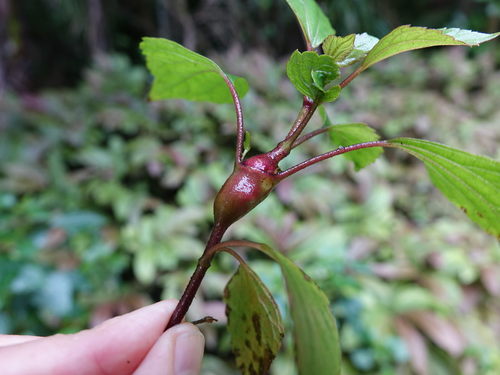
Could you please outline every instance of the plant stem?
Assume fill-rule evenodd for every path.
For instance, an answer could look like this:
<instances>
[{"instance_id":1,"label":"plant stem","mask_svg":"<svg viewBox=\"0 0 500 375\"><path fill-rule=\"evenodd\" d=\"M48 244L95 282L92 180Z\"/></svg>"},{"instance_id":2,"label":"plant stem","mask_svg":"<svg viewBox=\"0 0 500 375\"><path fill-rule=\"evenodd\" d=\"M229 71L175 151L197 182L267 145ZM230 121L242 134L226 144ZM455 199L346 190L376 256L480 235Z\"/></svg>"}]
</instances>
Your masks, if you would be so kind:
<instances>
[{"instance_id":1,"label":"plant stem","mask_svg":"<svg viewBox=\"0 0 500 375\"><path fill-rule=\"evenodd\" d=\"M318 135L328 131L333 128L334 125L330 126L317 129L306 134L305 134L299 138L293 143L292 148L292 149L298 146L308 140Z\"/></svg>"},{"instance_id":2,"label":"plant stem","mask_svg":"<svg viewBox=\"0 0 500 375\"><path fill-rule=\"evenodd\" d=\"M345 79L339 84L342 89L347 86L350 82L360 74L364 69L360 66L354 71Z\"/></svg>"},{"instance_id":3,"label":"plant stem","mask_svg":"<svg viewBox=\"0 0 500 375\"><path fill-rule=\"evenodd\" d=\"M278 162L280 161L289 154L293 144L297 138L301 133L313 115L318 105L309 98L304 95L303 105L292 127L287 135L284 140L279 143L276 148L269 152L269 156L274 160Z\"/></svg>"},{"instance_id":4,"label":"plant stem","mask_svg":"<svg viewBox=\"0 0 500 375\"><path fill-rule=\"evenodd\" d=\"M339 148L317 156L307 160L301 163L282 172L277 174L277 177L281 180L298 172L305 168L315 164L326 159L345 153L356 150L374 147L394 147L393 145L384 140L380 141L367 142L348 146Z\"/></svg>"},{"instance_id":5,"label":"plant stem","mask_svg":"<svg viewBox=\"0 0 500 375\"><path fill-rule=\"evenodd\" d=\"M205 250L201 257L199 258L197 266L191 277L189 282L184 291L166 327L167 330L171 327L180 323L184 317L192 302L207 271L211 264L215 252L208 252L212 247L219 244L227 228L215 223L206 245Z\"/></svg>"},{"instance_id":6,"label":"plant stem","mask_svg":"<svg viewBox=\"0 0 500 375\"><path fill-rule=\"evenodd\" d=\"M230 91L233 101L235 107L235 111L237 124L237 133L236 146L235 163L240 164L242 160L243 148L244 139L245 133L244 120L241 102L238 94L233 83L227 75L223 75L224 80Z\"/></svg>"}]
</instances>

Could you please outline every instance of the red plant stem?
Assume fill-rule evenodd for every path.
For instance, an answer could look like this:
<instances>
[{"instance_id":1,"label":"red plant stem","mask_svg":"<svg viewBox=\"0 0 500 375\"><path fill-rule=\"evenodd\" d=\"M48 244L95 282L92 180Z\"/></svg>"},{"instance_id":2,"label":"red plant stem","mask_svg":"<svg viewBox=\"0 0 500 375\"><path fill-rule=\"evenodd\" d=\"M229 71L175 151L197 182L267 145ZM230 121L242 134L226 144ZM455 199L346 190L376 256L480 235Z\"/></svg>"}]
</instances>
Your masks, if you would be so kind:
<instances>
[{"instance_id":1,"label":"red plant stem","mask_svg":"<svg viewBox=\"0 0 500 375\"><path fill-rule=\"evenodd\" d=\"M269 152L270 157L277 162L281 161L285 157L289 154L293 144L297 138L301 133L313 115L318 105L309 98L304 95L303 105L292 127L287 135L284 140L279 143L276 148Z\"/></svg>"},{"instance_id":2,"label":"red plant stem","mask_svg":"<svg viewBox=\"0 0 500 375\"><path fill-rule=\"evenodd\" d=\"M294 142L292 146L292 149L296 147L310 139L318 135L328 131L332 129L333 127L334 126L329 126L327 127L320 128L316 130L315 130L303 135Z\"/></svg>"},{"instance_id":3,"label":"red plant stem","mask_svg":"<svg viewBox=\"0 0 500 375\"><path fill-rule=\"evenodd\" d=\"M197 266L191 277L189 282L184 291L165 329L169 329L171 327L180 323L183 319L192 302L201 283L210 265L215 253L208 251L213 247L219 243L228 227L223 227L216 223L213 228L205 249L203 255L199 258Z\"/></svg>"},{"instance_id":4,"label":"red plant stem","mask_svg":"<svg viewBox=\"0 0 500 375\"><path fill-rule=\"evenodd\" d=\"M307 124L314 112L317 106L311 99L306 96L304 96L303 100L303 104L302 108L297 117L292 127L284 140L288 140L292 139L295 140Z\"/></svg>"},{"instance_id":5,"label":"red plant stem","mask_svg":"<svg viewBox=\"0 0 500 375\"><path fill-rule=\"evenodd\" d=\"M303 169L315 164L326 159L348 152L357 150L362 149L374 147L395 147L386 141L374 141L372 142L362 143L344 147L340 147L337 149L317 156L307 160L301 163L282 172L277 174L277 178L281 180L292 175L302 170Z\"/></svg>"},{"instance_id":6,"label":"red plant stem","mask_svg":"<svg viewBox=\"0 0 500 375\"><path fill-rule=\"evenodd\" d=\"M222 247L220 247L216 245L210 249L211 256L213 256L218 252L222 251L231 254L239 263L243 265L246 264L245 260L235 251L232 249L228 247L226 247L225 243L221 243L217 245L225 245Z\"/></svg>"},{"instance_id":7,"label":"red plant stem","mask_svg":"<svg viewBox=\"0 0 500 375\"><path fill-rule=\"evenodd\" d=\"M362 67L359 67L354 71L344 80L339 84L342 89L345 87L355 78L364 70Z\"/></svg>"},{"instance_id":8,"label":"red plant stem","mask_svg":"<svg viewBox=\"0 0 500 375\"><path fill-rule=\"evenodd\" d=\"M233 101L235 107L235 111L237 124L237 133L236 146L235 163L240 164L242 160L243 147L245 132L243 112L241 102L238 94L232 81L224 73L223 78L230 91Z\"/></svg>"}]
</instances>

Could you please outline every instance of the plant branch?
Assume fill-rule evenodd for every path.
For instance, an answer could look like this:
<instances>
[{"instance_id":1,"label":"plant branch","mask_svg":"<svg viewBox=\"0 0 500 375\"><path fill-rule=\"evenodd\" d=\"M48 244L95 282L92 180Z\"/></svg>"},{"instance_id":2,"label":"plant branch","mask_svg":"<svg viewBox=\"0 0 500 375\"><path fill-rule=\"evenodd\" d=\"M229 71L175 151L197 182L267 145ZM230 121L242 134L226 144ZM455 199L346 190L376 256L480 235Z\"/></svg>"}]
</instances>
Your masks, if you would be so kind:
<instances>
[{"instance_id":1,"label":"plant branch","mask_svg":"<svg viewBox=\"0 0 500 375\"><path fill-rule=\"evenodd\" d=\"M325 127L315 130L303 135L294 142L291 149L295 148L310 139L316 136L326 132L333 128L334 125L326 127Z\"/></svg>"},{"instance_id":2,"label":"plant branch","mask_svg":"<svg viewBox=\"0 0 500 375\"><path fill-rule=\"evenodd\" d=\"M395 146L383 140L379 141L367 142L348 146L344 147L340 147L335 150L330 151L307 160L301 163L282 172L277 174L278 179L283 179L296 173L303 169L329 158L345 153L356 150L374 147L393 147Z\"/></svg>"},{"instance_id":3,"label":"plant branch","mask_svg":"<svg viewBox=\"0 0 500 375\"><path fill-rule=\"evenodd\" d=\"M228 243L231 243L235 241L227 241L222 243L217 244L212 247L207 251L206 256L210 256L213 257L217 252L221 251L226 252L230 254L241 264L246 264L245 260L236 252L228 246Z\"/></svg>"},{"instance_id":4,"label":"plant branch","mask_svg":"<svg viewBox=\"0 0 500 375\"><path fill-rule=\"evenodd\" d=\"M310 120L318 106L313 100L305 96L304 95L303 105L292 127L287 135L284 140L277 145L269 154L271 158L278 162L289 154L293 144L297 138L299 136Z\"/></svg>"},{"instance_id":5,"label":"plant branch","mask_svg":"<svg viewBox=\"0 0 500 375\"><path fill-rule=\"evenodd\" d=\"M309 121L318 105L311 99L304 95L303 101L303 105L292 127L284 140L293 140L292 143L298 137Z\"/></svg>"},{"instance_id":6,"label":"plant branch","mask_svg":"<svg viewBox=\"0 0 500 375\"><path fill-rule=\"evenodd\" d=\"M345 79L339 84L342 89L347 86L350 82L360 74L364 69L360 66L354 71Z\"/></svg>"},{"instance_id":7,"label":"plant branch","mask_svg":"<svg viewBox=\"0 0 500 375\"><path fill-rule=\"evenodd\" d=\"M240 164L242 160L243 148L244 139L245 133L243 113L241 102L239 96L233 83L227 75L223 74L224 80L230 91L233 101L235 108L237 127L236 153L235 158L235 163Z\"/></svg>"},{"instance_id":8,"label":"plant branch","mask_svg":"<svg viewBox=\"0 0 500 375\"><path fill-rule=\"evenodd\" d=\"M223 227L216 223L213 228L204 252L200 258L199 258L197 266L191 277L189 282L184 291L165 329L169 329L171 327L180 323L183 319L192 302L207 271L211 264L212 259L215 253L211 251L211 248L220 243L222 237L227 229L227 227Z\"/></svg>"}]
</instances>

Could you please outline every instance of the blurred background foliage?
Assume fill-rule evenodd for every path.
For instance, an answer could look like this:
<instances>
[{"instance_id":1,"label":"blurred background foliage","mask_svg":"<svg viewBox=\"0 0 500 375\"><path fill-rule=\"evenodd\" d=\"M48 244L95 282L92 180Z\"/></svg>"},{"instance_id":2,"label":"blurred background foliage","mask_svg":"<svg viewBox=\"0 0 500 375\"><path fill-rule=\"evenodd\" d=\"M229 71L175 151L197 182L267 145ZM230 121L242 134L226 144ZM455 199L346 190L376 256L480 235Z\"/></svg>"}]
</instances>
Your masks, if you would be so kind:
<instances>
[{"instance_id":1,"label":"blurred background foliage","mask_svg":"<svg viewBox=\"0 0 500 375\"><path fill-rule=\"evenodd\" d=\"M231 170L233 161L234 119L231 105L212 105L177 101L147 102L149 78L136 47L142 35L164 35L217 59L229 72L247 77L252 88L244 101L248 129L252 134L252 153L268 151L287 130L300 106L300 98L283 74L287 54L302 45L296 24L284 1L250 0L236 2L217 0L119 2L113 1L34 0L29 2L0 1L0 333L48 335L57 332L74 332L158 299L179 297L210 230L212 198ZM337 158L282 183L264 203L230 230L226 237L264 242L286 253L309 273L328 295L339 324L344 356L344 374L417 375L497 375L500 371L500 249L496 241L478 229L432 187L421 163L402 153L390 149L377 162L357 174L343 158ZM329 110L334 122L366 122L386 137L401 135L426 138L499 159L500 51L491 43L474 50L451 48L401 55L363 74ZM379 37L396 25L407 23L431 26L454 26L489 31L498 30L499 4L494 1L414 1L321 1L339 34L367 31ZM236 265L228 255L220 255L207 277L188 318L212 315L221 319L216 325L202 327L208 342L203 374L237 374L230 352L221 293ZM287 313L281 277L277 266L250 251L245 256L273 292L283 313ZM292 164L330 148L326 137L305 144L290 156ZM288 335L282 352L273 365L272 374L295 374ZM319 126L318 118L310 126Z\"/></svg>"}]
</instances>

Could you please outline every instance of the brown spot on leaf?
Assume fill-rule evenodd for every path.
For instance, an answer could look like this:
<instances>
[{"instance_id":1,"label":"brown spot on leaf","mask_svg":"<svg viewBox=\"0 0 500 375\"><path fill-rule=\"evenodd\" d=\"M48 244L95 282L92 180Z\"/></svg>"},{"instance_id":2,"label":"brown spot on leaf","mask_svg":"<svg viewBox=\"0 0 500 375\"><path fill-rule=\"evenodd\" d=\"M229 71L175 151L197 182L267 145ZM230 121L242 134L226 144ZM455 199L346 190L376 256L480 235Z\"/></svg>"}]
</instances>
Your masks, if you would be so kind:
<instances>
[{"instance_id":1,"label":"brown spot on leaf","mask_svg":"<svg viewBox=\"0 0 500 375\"><path fill-rule=\"evenodd\" d=\"M468 211L467 210L465 207L461 206L460 208L466 215Z\"/></svg>"},{"instance_id":2,"label":"brown spot on leaf","mask_svg":"<svg viewBox=\"0 0 500 375\"><path fill-rule=\"evenodd\" d=\"M258 314L254 313L252 316L252 322L254 327L256 338L257 341L260 346L261 344L261 338L262 340L261 333L261 329L260 318Z\"/></svg>"},{"instance_id":3,"label":"brown spot on leaf","mask_svg":"<svg viewBox=\"0 0 500 375\"><path fill-rule=\"evenodd\" d=\"M302 275L307 282L312 281L311 277L301 270Z\"/></svg>"},{"instance_id":4,"label":"brown spot on leaf","mask_svg":"<svg viewBox=\"0 0 500 375\"><path fill-rule=\"evenodd\" d=\"M484 218L484 216L481 212L477 212L477 214L480 218Z\"/></svg>"}]
</instances>

